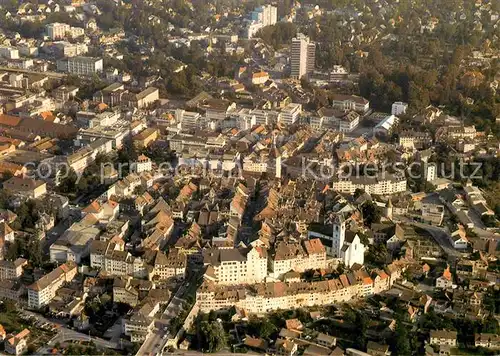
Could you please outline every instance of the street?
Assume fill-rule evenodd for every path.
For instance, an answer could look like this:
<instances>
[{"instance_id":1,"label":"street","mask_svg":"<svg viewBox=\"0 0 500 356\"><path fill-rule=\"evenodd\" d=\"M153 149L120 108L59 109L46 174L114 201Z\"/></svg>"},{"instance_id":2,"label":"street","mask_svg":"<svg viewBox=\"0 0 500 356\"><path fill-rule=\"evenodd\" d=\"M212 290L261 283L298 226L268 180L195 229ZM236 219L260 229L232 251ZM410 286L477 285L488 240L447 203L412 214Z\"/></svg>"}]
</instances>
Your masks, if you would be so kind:
<instances>
[{"instance_id":1,"label":"street","mask_svg":"<svg viewBox=\"0 0 500 356\"><path fill-rule=\"evenodd\" d=\"M460 258L461 256L460 252L453 248L449 235L444 229L437 227L421 223L415 222L414 221L413 225L426 231L430 234L442 249L449 259L454 260Z\"/></svg>"},{"instance_id":2,"label":"street","mask_svg":"<svg viewBox=\"0 0 500 356\"><path fill-rule=\"evenodd\" d=\"M145 355L160 355L168 339L168 331L165 331L173 317L177 316L181 311L184 300L181 298L187 289L189 282L185 281L180 287L167 306L161 318L155 322L155 330L151 333L148 336L138 351L136 355L140 356Z\"/></svg>"},{"instance_id":3,"label":"street","mask_svg":"<svg viewBox=\"0 0 500 356\"><path fill-rule=\"evenodd\" d=\"M46 318L41 315L28 311L22 309L21 313L27 316L34 317L36 321L43 323L55 324L59 326L57 334L49 341L47 345L37 350L37 354L43 354L50 353L50 349L52 349L56 343L62 343L66 341L92 341L99 347L114 349L118 348L118 344L99 338L95 337L73 330L67 328L64 324L57 321L50 320Z\"/></svg>"}]
</instances>

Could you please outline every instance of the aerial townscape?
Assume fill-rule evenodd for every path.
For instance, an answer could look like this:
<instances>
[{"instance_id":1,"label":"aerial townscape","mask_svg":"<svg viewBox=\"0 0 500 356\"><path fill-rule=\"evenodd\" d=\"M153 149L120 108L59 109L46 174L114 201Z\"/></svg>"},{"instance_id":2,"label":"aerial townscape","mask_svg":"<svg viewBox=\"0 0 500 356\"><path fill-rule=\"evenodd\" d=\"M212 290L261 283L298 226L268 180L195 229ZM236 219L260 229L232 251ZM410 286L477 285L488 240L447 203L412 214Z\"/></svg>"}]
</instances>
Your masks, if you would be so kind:
<instances>
[{"instance_id":1,"label":"aerial townscape","mask_svg":"<svg viewBox=\"0 0 500 356\"><path fill-rule=\"evenodd\" d=\"M0 354L73 355L261 354L286 356L499 355L500 347L500 0L0 0Z\"/></svg>"}]
</instances>

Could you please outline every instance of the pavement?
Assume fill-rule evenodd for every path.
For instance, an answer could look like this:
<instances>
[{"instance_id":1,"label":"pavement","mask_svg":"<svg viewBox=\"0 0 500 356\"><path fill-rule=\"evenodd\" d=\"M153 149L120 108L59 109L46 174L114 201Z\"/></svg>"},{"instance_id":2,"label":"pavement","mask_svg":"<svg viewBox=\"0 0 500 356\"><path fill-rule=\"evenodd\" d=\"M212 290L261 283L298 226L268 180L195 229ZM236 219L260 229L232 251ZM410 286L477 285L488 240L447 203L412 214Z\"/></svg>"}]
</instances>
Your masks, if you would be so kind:
<instances>
[{"instance_id":1,"label":"pavement","mask_svg":"<svg viewBox=\"0 0 500 356\"><path fill-rule=\"evenodd\" d=\"M70 223L70 219L68 218L63 220L51 229L47 231L46 236L42 241L42 248L44 255L48 255L50 251L50 247L68 228L71 224Z\"/></svg>"}]
</instances>

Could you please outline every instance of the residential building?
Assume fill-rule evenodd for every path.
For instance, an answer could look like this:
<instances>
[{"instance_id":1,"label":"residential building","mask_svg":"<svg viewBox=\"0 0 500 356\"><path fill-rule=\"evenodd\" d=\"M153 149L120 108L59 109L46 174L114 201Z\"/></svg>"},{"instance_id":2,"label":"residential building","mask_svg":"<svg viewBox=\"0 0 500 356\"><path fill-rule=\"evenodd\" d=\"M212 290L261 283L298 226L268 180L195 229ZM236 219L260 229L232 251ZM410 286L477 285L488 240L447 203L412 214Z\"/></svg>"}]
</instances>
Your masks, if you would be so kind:
<instances>
[{"instance_id":1,"label":"residential building","mask_svg":"<svg viewBox=\"0 0 500 356\"><path fill-rule=\"evenodd\" d=\"M220 285L242 284L253 283L258 283L264 280L267 275L268 257L267 249L260 247L256 247L249 249L239 249L235 248L229 249L209 249L203 251L204 264L207 266L206 278L216 281Z\"/></svg>"},{"instance_id":2,"label":"residential building","mask_svg":"<svg viewBox=\"0 0 500 356\"><path fill-rule=\"evenodd\" d=\"M46 183L44 181L27 178L17 177L12 177L3 183L3 188L12 192L15 194L19 194L30 198L35 199L40 197L47 193Z\"/></svg>"},{"instance_id":3,"label":"residential building","mask_svg":"<svg viewBox=\"0 0 500 356\"><path fill-rule=\"evenodd\" d=\"M444 216L444 206L440 204L428 203L422 203L421 215L422 221L428 223L432 225L436 225L438 226L442 224Z\"/></svg>"},{"instance_id":4,"label":"residential building","mask_svg":"<svg viewBox=\"0 0 500 356\"><path fill-rule=\"evenodd\" d=\"M299 118L302 111L302 105L300 104L294 103L290 103L285 107L281 110L281 114L279 117L278 121L280 124L285 126L294 124Z\"/></svg>"},{"instance_id":5,"label":"residential building","mask_svg":"<svg viewBox=\"0 0 500 356\"><path fill-rule=\"evenodd\" d=\"M144 90L136 94L132 93L124 93L121 99L122 104L131 107L139 109L143 109L148 107L159 99L159 89L154 87L149 87Z\"/></svg>"},{"instance_id":6,"label":"residential building","mask_svg":"<svg viewBox=\"0 0 500 356\"><path fill-rule=\"evenodd\" d=\"M320 269L326 267L326 250L320 239L316 238L317 239L305 240L302 244L293 242L278 242L274 248L274 252L269 260L270 270L270 275L275 278L278 278L290 271L301 272L312 269Z\"/></svg>"},{"instance_id":7,"label":"residential building","mask_svg":"<svg viewBox=\"0 0 500 356\"><path fill-rule=\"evenodd\" d=\"M314 42L311 42L309 38L304 35L299 33L296 37L292 39L291 50L291 77L299 79L304 76L312 73L315 67L315 50L316 46Z\"/></svg>"},{"instance_id":8,"label":"residential building","mask_svg":"<svg viewBox=\"0 0 500 356\"><path fill-rule=\"evenodd\" d=\"M475 126L449 126L446 130L448 138L453 140L458 139L468 139L472 140L475 139L477 132Z\"/></svg>"},{"instance_id":9,"label":"residential building","mask_svg":"<svg viewBox=\"0 0 500 356\"><path fill-rule=\"evenodd\" d=\"M67 72L77 75L92 75L103 71L103 59L101 58L85 57L78 56L67 59Z\"/></svg>"},{"instance_id":10,"label":"residential building","mask_svg":"<svg viewBox=\"0 0 500 356\"><path fill-rule=\"evenodd\" d=\"M77 273L77 265L73 262L66 262L36 281L28 287L28 307L34 309L38 309L46 305L54 298L57 291L65 283L72 281Z\"/></svg>"},{"instance_id":11,"label":"residential building","mask_svg":"<svg viewBox=\"0 0 500 356\"><path fill-rule=\"evenodd\" d=\"M372 177L364 176L359 177L355 176L343 178L343 177L333 181L333 185L332 186L333 190L343 193L349 193L353 194L357 189L363 190L369 194L382 195L390 195L405 192L407 189L407 182L405 177L388 174L381 175Z\"/></svg>"},{"instance_id":12,"label":"residential building","mask_svg":"<svg viewBox=\"0 0 500 356\"><path fill-rule=\"evenodd\" d=\"M23 271L23 267L27 265L28 261L23 258L18 258L14 261L0 260L0 280L13 279L17 279L22 276Z\"/></svg>"},{"instance_id":13,"label":"residential building","mask_svg":"<svg viewBox=\"0 0 500 356\"><path fill-rule=\"evenodd\" d=\"M67 36L70 32L71 26L67 24L63 23L51 23L46 26L46 30L48 37L52 40L57 40L66 38Z\"/></svg>"},{"instance_id":14,"label":"residential building","mask_svg":"<svg viewBox=\"0 0 500 356\"><path fill-rule=\"evenodd\" d=\"M243 309L249 313L260 314L279 309L283 310L327 304L346 302L358 294L358 285L351 285L346 275L341 275L339 279L335 279L313 282L276 282L260 283L249 285L228 285L218 286L214 281L206 280L198 290L196 298L202 312L227 309L234 307ZM400 267L395 266L390 278L394 275L394 280L401 272Z\"/></svg>"},{"instance_id":15,"label":"residential building","mask_svg":"<svg viewBox=\"0 0 500 356\"><path fill-rule=\"evenodd\" d=\"M260 72L253 73L252 76L252 84L257 85L262 85L268 81L269 79L269 75L268 73L263 71L258 71Z\"/></svg>"},{"instance_id":16,"label":"residential building","mask_svg":"<svg viewBox=\"0 0 500 356\"><path fill-rule=\"evenodd\" d=\"M19 50L16 48L12 47L0 46L0 57L10 60L15 60L19 59Z\"/></svg>"},{"instance_id":17,"label":"residential building","mask_svg":"<svg viewBox=\"0 0 500 356\"><path fill-rule=\"evenodd\" d=\"M27 350L27 342L30 332L28 329L23 329L22 331L14 335L8 336L4 343L6 353L14 355L19 355L23 353Z\"/></svg>"},{"instance_id":18,"label":"residential building","mask_svg":"<svg viewBox=\"0 0 500 356\"><path fill-rule=\"evenodd\" d=\"M55 99L60 101L65 102L76 96L79 90L79 88L75 86L66 86L64 85L57 88L52 91L52 95Z\"/></svg>"},{"instance_id":19,"label":"residential building","mask_svg":"<svg viewBox=\"0 0 500 356\"><path fill-rule=\"evenodd\" d=\"M436 279L436 288L445 289L451 288L453 285L453 279L452 275L450 271L450 267L448 266L444 271L442 275Z\"/></svg>"},{"instance_id":20,"label":"residential building","mask_svg":"<svg viewBox=\"0 0 500 356\"><path fill-rule=\"evenodd\" d=\"M180 109L176 109L175 114L175 118L179 128L182 130L198 129L202 129L206 126L203 118L201 114L196 112L191 112Z\"/></svg>"},{"instance_id":21,"label":"residential building","mask_svg":"<svg viewBox=\"0 0 500 356\"><path fill-rule=\"evenodd\" d=\"M137 161L132 164L131 167L132 171L138 174L142 173L143 172L148 172L152 170L152 162L150 158L146 156L141 154L137 159Z\"/></svg>"},{"instance_id":22,"label":"residential building","mask_svg":"<svg viewBox=\"0 0 500 356\"><path fill-rule=\"evenodd\" d=\"M386 117L374 127L373 132L374 136L385 137L387 137L391 135L394 129L398 124L399 122L399 118L394 115L391 115Z\"/></svg>"},{"instance_id":23,"label":"residential building","mask_svg":"<svg viewBox=\"0 0 500 356\"><path fill-rule=\"evenodd\" d=\"M143 342L154 327L154 316L159 310L160 304L158 301L148 300L143 304L135 308L133 312L122 320L122 330L125 335L129 336L132 342Z\"/></svg>"},{"instance_id":24,"label":"residential building","mask_svg":"<svg viewBox=\"0 0 500 356\"><path fill-rule=\"evenodd\" d=\"M420 150L425 149L432 144L432 139L429 133L425 132L407 131L403 131L399 136L399 143L403 148L415 150L416 149Z\"/></svg>"},{"instance_id":25,"label":"residential building","mask_svg":"<svg viewBox=\"0 0 500 356\"><path fill-rule=\"evenodd\" d=\"M332 96L332 107L342 111L353 110L357 112L362 115L366 114L369 111L370 107L369 101L360 96L348 95L336 94Z\"/></svg>"},{"instance_id":26,"label":"residential building","mask_svg":"<svg viewBox=\"0 0 500 356\"><path fill-rule=\"evenodd\" d=\"M430 333L430 344L433 345L446 345L454 347L458 346L457 345L457 332L455 331L441 330L431 330Z\"/></svg>"},{"instance_id":27,"label":"residential building","mask_svg":"<svg viewBox=\"0 0 500 356\"><path fill-rule=\"evenodd\" d=\"M482 347L490 349L500 349L500 336L496 334L486 333L480 333L475 335L475 346L478 347Z\"/></svg>"},{"instance_id":28,"label":"residential building","mask_svg":"<svg viewBox=\"0 0 500 356\"><path fill-rule=\"evenodd\" d=\"M277 7L270 5L264 5L255 9L251 14L251 20L260 23L264 26L271 26L277 23Z\"/></svg>"},{"instance_id":29,"label":"residential building","mask_svg":"<svg viewBox=\"0 0 500 356\"><path fill-rule=\"evenodd\" d=\"M352 132L359 124L360 116L358 113L354 111L350 111L350 112L340 118L339 123L339 132L346 133Z\"/></svg>"},{"instance_id":30,"label":"residential building","mask_svg":"<svg viewBox=\"0 0 500 356\"><path fill-rule=\"evenodd\" d=\"M403 102L394 102L392 105L391 114L397 116L401 115L406 113L408 108L408 104Z\"/></svg>"}]
</instances>

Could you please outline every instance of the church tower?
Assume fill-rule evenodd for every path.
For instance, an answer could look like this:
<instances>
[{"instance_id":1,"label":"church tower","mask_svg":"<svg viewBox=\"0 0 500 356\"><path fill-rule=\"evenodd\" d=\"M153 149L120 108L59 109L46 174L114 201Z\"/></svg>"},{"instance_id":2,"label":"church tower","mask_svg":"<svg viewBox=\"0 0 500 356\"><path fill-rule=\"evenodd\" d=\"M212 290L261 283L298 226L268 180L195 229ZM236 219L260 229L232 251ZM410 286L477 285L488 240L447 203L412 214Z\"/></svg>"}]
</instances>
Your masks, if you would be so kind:
<instances>
[{"instance_id":1,"label":"church tower","mask_svg":"<svg viewBox=\"0 0 500 356\"><path fill-rule=\"evenodd\" d=\"M332 254L334 258L341 258L341 250L344 244L346 229L346 222L342 214L335 215L333 222L332 247Z\"/></svg>"},{"instance_id":2,"label":"church tower","mask_svg":"<svg viewBox=\"0 0 500 356\"><path fill-rule=\"evenodd\" d=\"M389 197L389 199L386 205L386 217L390 220L392 220L393 216L393 206L392 201Z\"/></svg>"}]
</instances>

